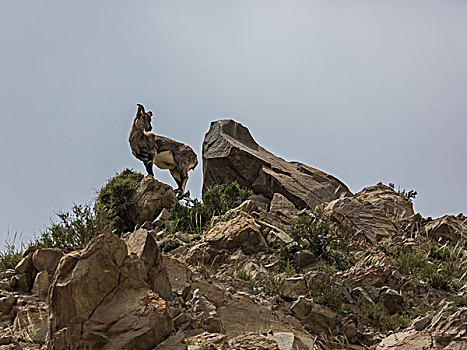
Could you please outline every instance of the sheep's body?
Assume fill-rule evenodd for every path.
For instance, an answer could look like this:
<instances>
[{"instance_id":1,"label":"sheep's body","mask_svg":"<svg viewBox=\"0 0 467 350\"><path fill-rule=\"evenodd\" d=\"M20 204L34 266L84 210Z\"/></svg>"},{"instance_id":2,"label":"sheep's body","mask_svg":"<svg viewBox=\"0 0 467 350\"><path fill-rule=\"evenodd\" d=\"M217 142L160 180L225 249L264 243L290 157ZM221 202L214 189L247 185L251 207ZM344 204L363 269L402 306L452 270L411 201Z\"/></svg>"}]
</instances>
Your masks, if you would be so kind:
<instances>
[{"instance_id":1,"label":"sheep's body","mask_svg":"<svg viewBox=\"0 0 467 350\"><path fill-rule=\"evenodd\" d=\"M195 168L198 163L197 157L193 150L188 146L182 143L163 136L155 135L152 131L151 122L152 112L144 112L144 107L138 104L138 110L131 129L129 137L129 141L132 153L135 157L143 162L149 175L154 175L152 167L155 165L161 169L169 169L178 186L178 191L183 194L184 193L189 171Z\"/></svg>"}]
</instances>

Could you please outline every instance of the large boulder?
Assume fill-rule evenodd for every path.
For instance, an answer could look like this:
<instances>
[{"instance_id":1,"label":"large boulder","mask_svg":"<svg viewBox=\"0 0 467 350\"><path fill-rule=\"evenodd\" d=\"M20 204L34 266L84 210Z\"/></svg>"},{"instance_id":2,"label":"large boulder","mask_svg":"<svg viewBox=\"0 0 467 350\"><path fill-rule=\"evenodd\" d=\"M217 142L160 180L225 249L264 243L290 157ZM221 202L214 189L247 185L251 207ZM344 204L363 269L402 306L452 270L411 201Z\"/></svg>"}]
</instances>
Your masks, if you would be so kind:
<instances>
[{"instance_id":1,"label":"large boulder","mask_svg":"<svg viewBox=\"0 0 467 350\"><path fill-rule=\"evenodd\" d=\"M350 196L352 195L347 186L334 177L319 170L297 162L288 162L276 156L257 144L246 127L232 120L220 120L211 123L210 129L205 136L203 143L203 194L209 188L216 184L226 184L236 181L242 186L252 189L256 193L272 199L275 192L282 194L299 209L307 207L314 207L324 201L328 202L341 197L343 195Z\"/></svg>"},{"instance_id":2,"label":"large boulder","mask_svg":"<svg viewBox=\"0 0 467 350\"><path fill-rule=\"evenodd\" d=\"M50 323L49 332L49 350L72 349L152 349L169 336L173 329L173 322L166 301L153 292L145 282L146 278L144 262L134 254L128 255L124 241L106 230L103 234L92 240L84 250L69 253L61 259L49 292Z\"/></svg>"},{"instance_id":3,"label":"large boulder","mask_svg":"<svg viewBox=\"0 0 467 350\"><path fill-rule=\"evenodd\" d=\"M383 210L365 201L361 201L354 197L347 197L334 200L327 205L326 209L336 220L349 222L372 243L376 243L377 240L396 234L396 230L390 218L385 214Z\"/></svg>"},{"instance_id":4,"label":"large boulder","mask_svg":"<svg viewBox=\"0 0 467 350\"><path fill-rule=\"evenodd\" d=\"M151 222L155 220L164 208L170 209L173 204L176 200L176 195L172 187L159 181L148 175L144 178L130 197L129 214L131 218L136 225L140 225L147 221Z\"/></svg>"},{"instance_id":5,"label":"large boulder","mask_svg":"<svg viewBox=\"0 0 467 350\"><path fill-rule=\"evenodd\" d=\"M413 204L409 198L403 194L395 191L392 187L379 183L376 185L367 187L354 195L359 199L372 204L383 211L390 218L394 217L405 218L414 215Z\"/></svg>"}]
</instances>

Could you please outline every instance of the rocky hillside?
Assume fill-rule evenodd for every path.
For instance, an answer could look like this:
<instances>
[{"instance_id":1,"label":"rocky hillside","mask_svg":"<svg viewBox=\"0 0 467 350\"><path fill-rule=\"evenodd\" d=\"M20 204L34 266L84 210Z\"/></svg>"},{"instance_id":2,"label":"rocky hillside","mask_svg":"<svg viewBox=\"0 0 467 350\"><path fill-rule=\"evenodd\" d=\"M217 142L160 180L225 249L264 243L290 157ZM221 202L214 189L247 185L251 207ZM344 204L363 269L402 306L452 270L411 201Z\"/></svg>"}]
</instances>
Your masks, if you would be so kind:
<instances>
[{"instance_id":1,"label":"rocky hillside","mask_svg":"<svg viewBox=\"0 0 467 350\"><path fill-rule=\"evenodd\" d=\"M245 127L231 120L212 122L203 144L203 202L186 199L178 203L172 189L150 177L145 177L131 194L128 219L121 226L137 223L135 229L123 234L105 229L82 249L66 252L58 248L30 247L15 268L0 273L0 349L7 349L278 349L467 349L467 219L462 215L431 219L414 212L412 202L413 192L401 192L381 183L354 194L335 177L301 163L285 161L259 146Z\"/></svg>"}]
</instances>

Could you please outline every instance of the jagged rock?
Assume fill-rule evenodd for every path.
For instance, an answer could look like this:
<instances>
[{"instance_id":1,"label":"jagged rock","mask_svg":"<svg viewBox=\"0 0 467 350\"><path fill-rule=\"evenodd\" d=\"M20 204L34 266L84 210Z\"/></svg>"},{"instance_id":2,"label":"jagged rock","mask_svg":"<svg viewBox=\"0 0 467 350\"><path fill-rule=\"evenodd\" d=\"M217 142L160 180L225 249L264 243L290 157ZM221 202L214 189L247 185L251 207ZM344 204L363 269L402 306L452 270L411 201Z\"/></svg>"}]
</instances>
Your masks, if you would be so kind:
<instances>
[{"instance_id":1,"label":"jagged rock","mask_svg":"<svg viewBox=\"0 0 467 350\"><path fill-rule=\"evenodd\" d=\"M270 212L277 214L281 214L285 216L291 216L295 215L299 212L298 211L294 204L286 198L286 197L279 193L274 193L272 200L270 204Z\"/></svg>"},{"instance_id":2,"label":"jagged rock","mask_svg":"<svg viewBox=\"0 0 467 350\"><path fill-rule=\"evenodd\" d=\"M17 299L17 297L13 295L8 295L6 296L1 296L0 299L0 315L7 314L9 313L12 307L15 303Z\"/></svg>"},{"instance_id":3,"label":"jagged rock","mask_svg":"<svg viewBox=\"0 0 467 350\"><path fill-rule=\"evenodd\" d=\"M50 284L50 278L48 273L47 270L42 270L37 274L33 284L32 293L38 295L40 299L41 298L44 299L47 297L48 291Z\"/></svg>"},{"instance_id":4,"label":"jagged rock","mask_svg":"<svg viewBox=\"0 0 467 350\"><path fill-rule=\"evenodd\" d=\"M316 262L316 256L310 251L305 249L297 252L294 256L295 261L299 269L304 269L310 266L314 263Z\"/></svg>"},{"instance_id":5,"label":"jagged rock","mask_svg":"<svg viewBox=\"0 0 467 350\"><path fill-rule=\"evenodd\" d=\"M298 297L307 294L309 290L305 279L303 276L293 276L295 277L291 277L284 279L283 290L284 295L290 296L293 297Z\"/></svg>"},{"instance_id":6,"label":"jagged rock","mask_svg":"<svg viewBox=\"0 0 467 350\"><path fill-rule=\"evenodd\" d=\"M35 251L32 257L33 264L37 271L46 271L50 274L53 274L55 270L58 265L59 261L63 255L63 251L58 248L42 248Z\"/></svg>"},{"instance_id":7,"label":"jagged rock","mask_svg":"<svg viewBox=\"0 0 467 350\"><path fill-rule=\"evenodd\" d=\"M135 224L140 225L147 221L152 222L157 218L164 208L170 209L173 204L176 200L176 195L171 186L158 181L148 174L141 182L131 196L129 200L129 214Z\"/></svg>"},{"instance_id":8,"label":"jagged rock","mask_svg":"<svg viewBox=\"0 0 467 350\"><path fill-rule=\"evenodd\" d=\"M33 252L31 252L24 256L23 259L16 265L15 269L15 273L17 274L28 273L33 273L34 271L33 258Z\"/></svg>"},{"instance_id":9,"label":"jagged rock","mask_svg":"<svg viewBox=\"0 0 467 350\"><path fill-rule=\"evenodd\" d=\"M447 215L440 218L434 220L428 219L424 224L423 229L428 237L431 237L437 240L442 239L444 240L457 242L462 239L467 239L467 218L462 215L457 216Z\"/></svg>"},{"instance_id":10,"label":"jagged rock","mask_svg":"<svg viewBox=\"0 0 467 350\"><path fill-rule=\"evenodd\" d=\"M411 325L416 331L420 331L424 330L431 321L433 317L433 313L430 313L424 316L420 316L413 320L412 324Z\"/></svg>"},{"instance_id":11,"label":"jagged rock","mask_svg":"<svg viewBox=\"0 0 467 350\"><path fill-rule=\"evenodd\" d=\"M146 278L144 262L134 254L128 255L125 242L107 230L104 233L92 240L84 250L70 253L62 258L55 274L55 278L50 290L50 337L49 350L70 349L152 349L165 339L174 330L172 318L167 303L150 289L145 282Z\"/></svg>"},{"instance_id":12,"label":"jagged rock","mask_svg":"<svg viewBox=\"0 0 467 350\"><path fill-rule=\"evenodd\" d=\"M172 299L172 288L168 276L166 268L162 261L162 256L158 248L156 240L151 231L144 229L139 229L131 234L125 241L128 248L128 253L133 253L144 262L145 272L147 276L146 282L148 283L152 290L159 294L159 295L165 299Z\"/></svg>"},{"instance_id":13,"label":"jagged rock","mask_svg":"<svg viewBox=\"0 0 467 350\"><path fill-rule=\"evenodd\" d=\"M380 299L382 302L387 311L391 314L392 314L403 311L405 309L404 302L402 295L396 291L390 288L385 287L381 290Z\"/></svg>"},{"instance_id":14,"label":"jagged rock","mask_svg":"<svg viewBox=\"0 0 467 350\"><path fill-rule=\"evenodd\" d=\"M437 348L436 343L431 335L427 333L413 331L413 330L403 332L399 332L391 335L386 338L377 346L376 350L388 350L392 349L405 350L428 350Z\"/></svg>"},{"instance_id":15,"label":"jagged rock","mask_svg":"<svg viewBox=\"0 0 467 350\"><path fill-rule=\"evenodd\" d=\"M328 202L345 195L352 195L346 186L336 178L312 167L296 162L288 162L270 153L255 142L247 128L232 120L219 120L211 123L210 129L205 136L203 143L203 194L209 188L216 184L227 184L235 181L244 187L250 188L257 194L261 194L271 200L275 192L282 194L298 208L301 209L308 206L313 208L324 201Z\"/></svg>"},{"instance_id":16,"label":"jagged rock","mask_svg":"<svg viewBox=\"0 0 467 350\"><path fill-rule=\"evenodd\" d=\"M305 323L309 324L311 329L318 331L326 331L335 327L337 323L338 318L338 314L325 306L316 303L311 300L301 296L298 300L294 302L290 308L293 315L298 319Z\"/></svg>"},{"instance_id":17,"label":"jagged rock","mask_svg":"<svg viewBox=\"0 0 467 350\"><path fill-rule=\"evenodd\" d=\"M339 221L350 221L373 245L379 239L397 234L390 218L380 209L367 202L362 202L353 197L347 197L345 198L337 199L328 204L325 210L330 213L333 217Z\"/></svg>"},{"instance_id":18,"label":"jagged rock","mask_svg":"<svg viewBox=\"0 0 467 350\"><path fill-rule=\"evenodd\" d=\"M30 272L25 272L27 273L19 273L12 277L11 281L11 285L16 291L23 292L30 292L33 285L34 279L34 274Z\"/></svg>"},{"instance_id":19,"label":"jagged rock","mask_svg":"<svg viewBox=\"0 0 467 350\"><path fill-rule=\"evenodd\" d=\"M193 272L189 268L187 264L172 257L168 256L163 256L163 262L166 267L169 280L171 285L173 289L177 290L181 290L192 280Z\"/></svg>"},{"instance_id":20,"label":"jagged rock","mask_svg":"<svg viewBox=\"0 0 467 350\"><path fill-rule=\"evenodd\" d=\"M262 350L279 350L278 344L275 340L266 338L265 336L251 332L247 332L249 333L244 333L230 340L229 344L232 349L239 350L249 350L253 349Z\"/></svg>"},{"instance_id":21,"label":"jagged rock","mask_svg":"<svg viewBox=\"0 0 467 350\"><path fill-rule=\"evenodd\" d=\"M14 321L13 330L17 339L30 343L44 344L47 340L49 316L47 306L44 302L39 302L33 298L29 297L23 297L18 300L18 310Z\"/></svg>"},{"instance_id":22,"label":"jagged rock","mask_svg":"<svg viewBox=\"0 0 467 350\"><path fill-rule=\"evenodd\" d=\"M413 204L411 200L401 193L397 192L392 188L381 183L366 188L355 194L356 198L369 203L382 210L390 218L394 217L405 218L414 215Z\"/></svg>"},{"instance_id":23,"label":"jagged rock","mask_svg":"<svg viewBox=\"0 0 467 350\"><path fill-rule=\"evenodd\" d=\"M360 268L349 271L344 277L346 286L351 289L361 286L365 286L368 291L368 286L375 287L383 287L389 275L391 275L392 271L391 269L386 269L378 267L371 267L367 268Z\"/></svg>"},{"instance_id":24,"label":"jagged rock","mask_svg":"<svg viewBox=\"0 0 467 350\"><path fill-rule=\"evenodd\" d=\"M463 340L467 345L467 307L457 307L453 302L447 302L433 318L431 322L426 329L433 334L439 343L449 344L449 342Z\"/></svg>"},{"instance_id":25,"label":"jagged rock","mask_svg":"<svg viewBox=\"0 0 467 350\"><path fill-rule=\"evenodd\" d=\"M215 332L213 333L205 332L198 335L190 337L185 339L185 343L188 344L187 347L188 350L197 350L201 349L218 350L228 350L228 338L226 335Z\"/></svg>"},{"instance_id":26,"label":"jagged rock","mask_svg":"<svg viewBox=\"0 0 467 350\"><path fill-rule=\"evenodd\" d=\"M267 251L268 247L267 243L261 232L261 227L252 219L239 216L226 222L220 222L210 230L204 238L204 242L210 243L209 245L218 250L222 249L233 250L241 248L245 254L252 254L261 251Z\"/></svg>"},{"instance_id":27,"label":"jagged rock","mask_svg":"<svg viewBox=\"0 0 467 350\"><path fill-rule=\"evenodd\" d=\"M309 350L309 347L307 346L298 338L291 332L275 332L271 331L266 334L266 338L274 341L277 343L279 350Z\"/></svg>"}]
</instances>

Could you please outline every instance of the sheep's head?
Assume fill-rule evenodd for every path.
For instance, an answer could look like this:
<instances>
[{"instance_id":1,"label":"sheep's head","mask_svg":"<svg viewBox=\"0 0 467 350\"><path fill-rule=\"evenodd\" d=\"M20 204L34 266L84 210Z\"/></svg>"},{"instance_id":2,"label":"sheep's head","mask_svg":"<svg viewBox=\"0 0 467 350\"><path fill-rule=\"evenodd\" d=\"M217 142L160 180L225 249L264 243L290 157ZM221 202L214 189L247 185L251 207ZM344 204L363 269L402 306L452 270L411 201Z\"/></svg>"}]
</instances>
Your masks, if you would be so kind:
<instances>
[{"instance_id":1,"label":"sheep's head","mask_svg":"<svg viewBox=\"0 0 467 350\"><path fill-rule=\"evenodd\" d=\"M138 129L143 130L148 132L152 130L152 126L151 123L152 119L152 115L153 115L151 111L145 112L144 106L140 104L138 104L138 108L137 113L135 119L135 125Z\"/></svg>"}]
</instances>

